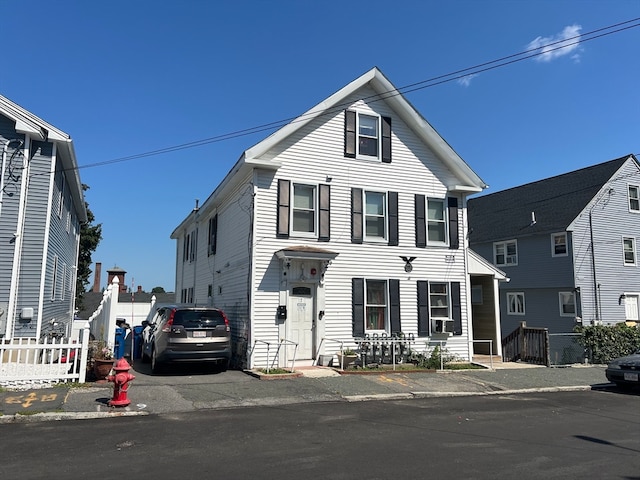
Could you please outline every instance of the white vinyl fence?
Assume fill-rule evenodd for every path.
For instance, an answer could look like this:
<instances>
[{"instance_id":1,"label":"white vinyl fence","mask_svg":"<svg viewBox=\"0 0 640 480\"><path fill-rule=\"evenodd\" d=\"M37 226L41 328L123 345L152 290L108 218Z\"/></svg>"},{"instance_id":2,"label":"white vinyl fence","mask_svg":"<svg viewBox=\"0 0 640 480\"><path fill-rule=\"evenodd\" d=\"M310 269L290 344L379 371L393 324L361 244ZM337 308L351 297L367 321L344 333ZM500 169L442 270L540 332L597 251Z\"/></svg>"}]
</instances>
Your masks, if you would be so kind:
<instances>
[{"instance_id":1,"label":"white vinyl fence","mask_svg":"<svg viewBox=\"0 0 640 480\"><path fill-rule=\"evenodd\" d=\"M84 383L86 379L86 371L89 335L88 325L80 331L79 341L73 342L62 338L53 340L30 338L15 338L10 340L0 341L0 386L14 388L18 387L31 388L57 383L70 381Z\"/></svg>"}]
</instances>

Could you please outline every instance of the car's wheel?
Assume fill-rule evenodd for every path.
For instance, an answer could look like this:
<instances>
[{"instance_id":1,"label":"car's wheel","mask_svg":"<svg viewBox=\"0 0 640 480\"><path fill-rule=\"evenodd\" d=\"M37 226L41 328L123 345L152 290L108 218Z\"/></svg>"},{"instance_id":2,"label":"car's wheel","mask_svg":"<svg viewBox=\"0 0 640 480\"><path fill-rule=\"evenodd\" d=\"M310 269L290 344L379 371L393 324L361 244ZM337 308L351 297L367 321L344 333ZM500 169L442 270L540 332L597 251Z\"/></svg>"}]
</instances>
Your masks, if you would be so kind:
<instances>
[{"instance_id":1,"label":"car's wheel","mask_svg":"<svg viewBox=\"0 0 640 480\"><path fill-rule=\"evenodd\" d=\"M161 373L162 368L162 364L158 361L157 355L157 351L154 347L152 350L151 357L151 369L153 374L156 374Z\"/></svg>"}]
</instances>

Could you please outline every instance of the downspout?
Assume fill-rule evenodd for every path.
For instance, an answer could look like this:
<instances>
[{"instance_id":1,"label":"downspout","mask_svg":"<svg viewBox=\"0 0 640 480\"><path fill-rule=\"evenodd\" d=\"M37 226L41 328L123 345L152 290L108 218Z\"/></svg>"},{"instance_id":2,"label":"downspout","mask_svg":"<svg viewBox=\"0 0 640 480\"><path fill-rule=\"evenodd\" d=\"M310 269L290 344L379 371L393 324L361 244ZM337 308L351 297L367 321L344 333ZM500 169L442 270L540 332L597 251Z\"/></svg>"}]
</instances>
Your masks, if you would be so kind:
<instances>
[{"instance_id":1,"label":"downspout","mask_svg":"<svg viewBox=\"0 0 640 480\"><path fill-rule=\"evenodd\" d=\"M595 253L594 251L595 247L593 231L592 208L589 212L589 228L590 232L591 252L592 269L593 287L593 293L595 310L596 320L597 325L600 321L599 308L599 301L598 297L599 293L598 288L596 271L595 260Z\"/></svg>"}]
</instances>

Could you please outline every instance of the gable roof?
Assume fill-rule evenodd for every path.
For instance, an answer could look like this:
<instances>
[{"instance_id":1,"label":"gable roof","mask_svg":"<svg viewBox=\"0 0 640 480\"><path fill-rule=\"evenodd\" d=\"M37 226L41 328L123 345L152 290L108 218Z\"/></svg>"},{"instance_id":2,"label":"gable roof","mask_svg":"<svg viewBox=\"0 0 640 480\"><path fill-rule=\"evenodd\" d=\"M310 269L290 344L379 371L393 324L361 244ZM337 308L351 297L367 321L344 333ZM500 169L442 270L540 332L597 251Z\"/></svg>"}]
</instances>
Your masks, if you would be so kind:
<instances>
[{"instance_id":1,"label":"gable roof","mask_svg":"<svg viewBox=\"0 0 640 480\"><path fill-rule=\"evenodd\" d=\"M406 99L382 73L379 68L375 67L353 81L244 152L231 170L200 208L200 214L205 213L215 206L217 200L229 189L233 188L247 170L255 167L276 170L282 165L276 160L266 159L262 156L278 144L321 115L334 114L347 108L351 103L344 103L348 97L367 85L375 91L379 100L386 102L420 139L424 143L429 146L436 156L453 174L459 180L458 184L446 186L451 191L480 192L488 186L451 147ZM171 238L176 238L177 233L197 211L195 210L171 233Z\"/></svg>"},{"instance_id":2,"label":"gable roof","mask_svg":"<svg viewBox=\"0 0 640 480\"><path fill-rule=\"evenodd\" d=\"M565 231L572 222L627 160L632 159L637 163L637 159L631 154L610 161L498 192L474 198L468 200L469 240L471 245L491 241L505 240L527 235Z\"/></svg>"},{"instance_id":3,"label":"gable roof","mask_svg":"<svg viewBox=\"0 0 640 480\"><path fill-rule=\"evenodd\" d=\"M70 136L0 94L0 114L14 121L16 131L39 141L48 141L56 144L59 159L69 181L70 190L77 213L81 222L87 222L87 215L82 186L79 175L77 162L73 143Z\"/></svg>"}]
</instances>

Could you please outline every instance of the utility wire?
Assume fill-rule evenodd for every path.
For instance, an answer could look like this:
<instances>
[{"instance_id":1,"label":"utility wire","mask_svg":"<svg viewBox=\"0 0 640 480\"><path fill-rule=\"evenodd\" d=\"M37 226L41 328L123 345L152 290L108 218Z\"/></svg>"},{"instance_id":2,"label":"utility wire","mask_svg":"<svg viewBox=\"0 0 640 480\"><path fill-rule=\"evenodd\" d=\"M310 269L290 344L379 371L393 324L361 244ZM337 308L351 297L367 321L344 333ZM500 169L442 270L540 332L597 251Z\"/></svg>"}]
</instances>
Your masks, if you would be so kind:
<instances>
[{"instance_id":1,"label":"utility wire","mask_svg":"<svg viewBox=\"0 0 640 480\"><path fill-rule=\"evenodd\" d=\"M368 101L374 102L432 87L509 65L570 47L581 43L600 38L640 26L640 17L593 30L589 32L553 42L493 60L410 84L396 89L361 98ZM219 142L280 128L290 123L307 121L308 116L317 115L321 116L332 115L354 102L346 102L334 106L320 113L312 112L252 127L198 140L136 154L99 162L78 166L77 169L97 167L159 155Z\"/></svg>"}]
</instances>

